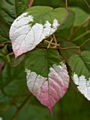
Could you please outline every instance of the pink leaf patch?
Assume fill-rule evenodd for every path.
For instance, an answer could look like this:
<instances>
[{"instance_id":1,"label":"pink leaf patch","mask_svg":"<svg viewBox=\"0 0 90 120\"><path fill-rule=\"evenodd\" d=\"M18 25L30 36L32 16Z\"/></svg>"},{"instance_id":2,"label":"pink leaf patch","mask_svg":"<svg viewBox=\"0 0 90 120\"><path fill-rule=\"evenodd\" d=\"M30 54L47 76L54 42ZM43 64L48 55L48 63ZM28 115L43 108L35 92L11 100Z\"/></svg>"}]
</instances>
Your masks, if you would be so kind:
<instances>
[{"instance_id":1,"label":"pink leaf patch","mask_svg":"<svg viewBox=\"0 0 90 120\"><path fill-rule=\"evenodd\" d=\"M51 112L52 112L52 109L56 102L62 98L66 92L69 85L69 77L66 66L64 63L62 65L58 65L54 64L53 67L50 68L50 71L48 75L48 78L43 77L40 75L38 75L34 72L29 71L31 70L26 69L27 77L27 84L29 89L33 95L37 97L37 98L41 103L42 104L48 107Z\"/></svg>"}]
</instances>

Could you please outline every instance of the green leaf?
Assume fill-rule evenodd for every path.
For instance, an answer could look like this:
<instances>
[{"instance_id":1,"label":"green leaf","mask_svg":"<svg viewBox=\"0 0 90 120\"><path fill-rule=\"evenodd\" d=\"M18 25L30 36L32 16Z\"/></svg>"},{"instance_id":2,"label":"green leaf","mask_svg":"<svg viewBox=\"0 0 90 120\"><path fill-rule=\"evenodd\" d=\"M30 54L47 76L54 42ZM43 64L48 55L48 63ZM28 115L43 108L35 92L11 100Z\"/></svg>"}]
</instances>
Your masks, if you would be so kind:
<instances>
[{"instance_id":1,"label":"green leaf","mask_svg":"<svg viewBox=\"0 0 90 120\"><path fill-rule=\"evenodd\" d=\"M46 109L42 107L35 106L28 104L26 104L21 111L17 118L17 120L23 120L28 119L39 120L43 120L41 119L45 120L48 119L46 120L51 120L52 118L52 120L56 117L49 115L49 114L47 110L48 109ZM39 112L42 114L38 114L38 110ZM53 117L54 117L54 118L53 119Z\"/></svg>"},{"instance_id":2,"label":"green leaf","mask_svg":"<svg viewBox=\"0 0 90 120\"><path fill-rule=\"evenodd\" d=\"M0 82L1 80L1 87L7 96L9 95L10 96L21 96L28 95L28 90L27 89L25 75L24 68L24 64L22 61L22 63L15 67L8 65L5 66L3 71L2 72Z\"/></svg>"},{"instance_id":3,"label":"green leaf","mask_svg":"<svg viewBox=\"0 0 90 120\"><path fill-rule=\"evenodd\" d=\"M75 55L70 58L69 61L69 65L73 73L75 72L78 76L84 75L86 78L90 78L90 66L89 68L90 64L90 61L89 63L90 59L90 52L88 51L84 52L82 52L79 57L79 55Z\"/></svg>"},{"instance_id":4,"label":"green leaf","mask_svg":"<svg viewBox=\"0 0 90 120\"><path fill-rule=\"evenodd\" d=\"M45 50L41 49L42 50L38 49L40 50L33 51L28 60L26 63L25 72L26 70L27 85L31 93L39 100L41 104L45 105L51 111L56 102L64 96L67 90L69 83L69 77L66 65L65 64L63 61L61 61L59 53L57 50L49 49Z\"/></svg>"},{"instance_id":5,"label":"green leaf","mask_svg":"<svg viewBox=\"0 0 90 120\"><path fill-rule=\"evenodd\" d=\"M28 7L29 0L15 0L16 12L17 15L19 15L25 11Z\"/></svg>"},{"instance_id":6,"label":"green leaf","mask_svg":"<svg viewBox=\"0 0 90 120\"><path fill-rule=\"evenodd\" d=\"M69 0L68 2L68 6L73 6L78 7L82 9L88 13L89 13L89 10L90 0L74 0L76 1L73 0ZM87 4L88 2L88 6Z\"/></svg>"},{"instance_id":7,"label":"green leaf","mask_svg":"<svg viewBox=\"0 0 90 120\"><path fill-rule=\"evenodd\" d=\"M74 74L73 74L72 78L74 82L77 86L78 89L81 93L82 94L86 97L85 98L90 101L90 67L87 66L90 66L90 61L89 63L90 59L90 52L82 52L80 56L76 55L71 57L69 60L69 65L71 69Z\"/></svg>"},{"instance_id":8,"label":"green leaf","mask_svg":"<svg viewBox=\"0 0 90 120\"><path fill-rule=\"evenodd\" d=\"M72 10L75 14L75 19L74 26L78 26L82 24L80 23L83 23L88 17L89 19L89 14L84 11L81 9L77 7L75 9L74 7L69 9Z\"/></svg>"},{"instance_id":9,"label":"green leaf","mask_svg":"<svg viewBox=\"0 0 90 120\"><path fill-rule=\"evenodd\" d=\"M12 99L10 97L6 96L0 91L0 107L3 106L10 104L10 103Z\"/></svg>"},{"instance_id":10,"label":"green leaf","mask_svg":"<svg viewBox=\"0 0 90 120\"><path fill-rule=\"evenodd\" d=\"M7 24L10 25L16 16L15 13L15 4L14 6L15 1L13 0L12 1L11 3L9 0L8 1L2 0L1 0L0 5L0 21L2 21L2 22Z\"/></svg>"},{"instance_id":11,"label":"green leaf","mask_svg":"<svg viewBox=\"0 0 90 120\"><path fill-rule=\"evenodd\" d=\"M68 61L69 58L75 54L79 53L78 52L78 50L75 44L71 42L67 41L63 41L61 44L61 48L60 51L65 60ZM75 49L75 47L76 47L76 48Z\"/></svg>"},{"instance_id":12,"label":"green leaf","mask_svg":"<svg viewBox=\"0 0 90 120\"><path fill-rule=\"evenodd\" d=\"M63 31L63 33L65 29L66 29L72 28L75 18L75 16L74 12L73 12L69 10L69 14L66 20L61 27L61 29L65 28Z\"/></svg>"},{"instance_id":13,"label":"green leaf","mask_svg":"<svg viewBox=\"0 0 90 120\"><path fill-rule=\"evenodd\" d=\"M0 77L1 81L0 79L0 87L2 88L10 82L10 73L11 69L9 65L5 65L5 66L2 73Z\"/></svg>"},{"instance_id":14,"label":"green leaf","mask_svg":"<svg viewBox=\"0 0 90 120\"><path fill-rule=\"evenodd\" d=\"M90 106L90 102L85 99L78 91L78 90L75 89L75 85L71 82L73 81L71 81L70 87L65 97L61 100L58 106L60 105L60 108L62 109L59 109L58 114L58 119L60 120L60 118L63 118L63 120L71 120L73 117L73 120L81 120L79 119L85 120L87 117L87 120L89 120L90 116L89 111ZM68 105L70 101L70 105L68 107ZM82 115L81 113L82 110Z\"/></svg>"},{"instance_id":15,"label":"green leaf","mask_svg":"<svg viewBox=\"0 0 90 120\"><path fill-rule=\"evenodd\" d=\"M1 112L0 115L1 117L2 115L2 119L5 120L11 120L16 111L16 107L14 106L9 106L6 110Z\"/></svg>"},{"instance_id":16,"label":"green leaf","mask_svg":"<svg viewBox=\"0 0 90 120\"><path fill-rule=\"evenodd\" d=\"M49 68L52 67L53 64L57 64L57 66L60 62L60 58L61 59L59 54L57 50L49 49L45 50L47 49L37 49L39 50L35 50L28 53L29 55L28 59L26 61L26 68L31 70L32 71L37 73L38 74L39 74L44 77L47 77L49 72Z\"/></svg>"},{"instance_id":17,"label":"green leaf","mask_svg":"<svg viewBox=\"0 0 90 120\"><path fill-rule=\"evenodd\" d=\"M46 0L45 1L39 0L35 0L33 4L34 5L38 6L36 5L46 6L50 6L55 8L58 7L65 7L66 5L66 1L64 0L48 0L50 1ZM78 7L81 8L88 13L89 13L89 10L90 0L69 0L68 3L68 8L70 6L74 7ZM88 7L87 5L88 2ZM86 2L87 2L87 3L86 4Z\"/></svg>"},{"instance_id":18,"label":"green leaf","mask_svg":"<svg viewBox=\"0 0 90 120\"><path fill-rule=\"evenodd\" d=\"M54 0L56 1L48 0L50 1L46 0L44 1L38 0L37 0L32 4L35 5L48 6L55 7L53 8L60 7L64 7L64 1L62 0Z\"/></svg>"},{"instance_id":19,"label":"green leaf","mask_svg":"<svg viewBox=\"0 0 90 120\"><path fill-rule=\"evenodd\" d=\"M36 6L31 8L30 8L27 10L28 14L33 16L34 17L34 21L35 23L39 23L44 24L46 20L50 22L51 24L55 18L56 19L57 19L60 24L65 20L68 14L68 11L64 8L58 8L54 9L50 7L42 6Z\"/></svg>"},{"instance_id":20,"label":"green leaf","mask_svg":"<svg viewBox=\"0 0 90 120\"><path fill-rule=\"evenodd\" d=\"M9 24L10 26L16 16L15 11L15 1L13 0L1 0L0 3L0 42L9 41L9 37L8 32L9 34L9 26L10 28Z\"/></svg>"},{"instance_id":21,"label":"green leaf","mask_svg":"<svg viewBox=\"0 0 90 120\"><path fill-rule=\"evenodd\" d=\"M6 41L8 41L8 33L9 29L7 25L0 21L0 43Z\"/></svg>"}]
</instances>

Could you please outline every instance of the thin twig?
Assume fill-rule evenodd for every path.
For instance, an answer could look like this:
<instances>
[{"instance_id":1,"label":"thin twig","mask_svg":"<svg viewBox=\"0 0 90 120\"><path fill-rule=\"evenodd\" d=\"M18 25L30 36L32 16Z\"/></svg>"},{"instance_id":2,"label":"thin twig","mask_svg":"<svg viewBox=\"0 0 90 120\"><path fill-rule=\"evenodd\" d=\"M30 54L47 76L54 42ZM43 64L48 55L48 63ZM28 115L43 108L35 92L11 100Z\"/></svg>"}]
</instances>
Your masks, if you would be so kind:
<instances>
[{"instance_id":1,"label":"thin twig","mask_svg":"<svg viewBox=\"0 0 90 120\"><path fill-rule=\"evenodd\" d=\"M7 42L2 42L0 45L0 47L4 47L5 44L11 44L11 41L5 41Z\"/></svg>"},{"instance_id":2,"label":"thin twig","mask_svg":"<svg viewBox=\"0 0 90 120\"><path fill-rule=\"evenodd\" d=\"M52 45L53 37L49 42L48 40L49 43L47 47L48 48L50 48L51 43Z\"/></svg>"},{"instance_id":3,"label":"thin twig","mask_svg":"<svg viewBox=\"0 0 90 120\"><path fill-rule=\"evenodd\" d=\"M27 102L29 100L30 96L28 96L24 101L18 108L18 109L14 115L13 114L12 120L16 120L17 117L21 110Z\"/></svg>"},{"instance_id":4,"label":"thin twig","mask_svg":"<svg viewBox=\"0 0 90 120\"><path fill-rule=\"evenodd\" d=\"M79 46L81 47L85 45L89 40L90 42L90 38L86 40Z\"/></svg>"},{"instance_id":5,"label":"thin twig","mask_svg":"<svg viewBox=\"0 0 90 120\"><path fill-rule=\"evenodd\" d=\"M7 56L10 56L14 54L12 51L11 53L7 54Z\"/></svg>"},{"instance_id":6,"label":"thin twig","mask_svg":"<svg viewBox=\"0 0 90 120\"><path fill-rule=\"evenodd\" d=\"M86 31L85 33L81 34L79 34L81 35L77 37L72 41L76 41L90 33L90 31Z\"/></svg>"},{"instance_id":7,"label":"thin twig","mask_svg":"<svg viewBox=\"0 0 90 120\"><path fill-rule=\"evenodd\" d=\"M45 40L44 41L51 44L52 45L59 47L61 45L53 43L51 41Z\"/></svg>"},{"instance_id":8,"label":"thin twig","mask_svg":"<svg viewBox=\"0 0 90 120\"><path fill-rule=\"evenodd\" d=\"M11 44L11 41L5 41L7 42L3 42L3 44Z\"/></svg>"},{"instance_id":9,"label":"thin twig","mask_svg":"<svg viewBox=\"0 0 90 120\"><path fill-rule=\"evenodd\" d=\"M81 47L77 46L71 46L73 47L69 47L61 48L61 47L58 49L64 50L73 49L74 48L79 49Z\"/></svg>"},{"instance_id":10,"label":"thin twig","mask_svg":"<svg viewBox=\"0 0 90 120\"><path fill-rule=\"evenodd\" d=\"M56 44L57 44L57 40L55 35L53 33L52 37L53 35L53 39L55 43Z\"/></svg>"},{"instance_id":11,"label":"thin twig","mask_svg":"<svg viewBox=\"0 0 90 120\"><path fill-rule=\"evenodd\" d=\"M88 2L86 1L88 0L83 0L89 9L90 7L90 6Z\"/></svg>"},{"instance_id":12,"label":"thin twig","mask_svg":"<svg viewBox=\"0 0 90 120\"><path fill-rule=\"evenodd\" d=\"M78 54L82 53L81 52L80 46L72 46L72 47L60 48L59 49L63 50L74 49L78 49Z\"/></svg>"},{"instance_id":13,"label":"thin twig","mask_svg":"<svg viewBox=\"0 0 90 120\"><path fill-rule=\"evenodd\" d=\"M47 46L38 46L34 49L41 48L47 49ZM60 49L57 47L58 48L53 47L50 46L49 48L56 49Z\"/></svg>"}]
</instances>

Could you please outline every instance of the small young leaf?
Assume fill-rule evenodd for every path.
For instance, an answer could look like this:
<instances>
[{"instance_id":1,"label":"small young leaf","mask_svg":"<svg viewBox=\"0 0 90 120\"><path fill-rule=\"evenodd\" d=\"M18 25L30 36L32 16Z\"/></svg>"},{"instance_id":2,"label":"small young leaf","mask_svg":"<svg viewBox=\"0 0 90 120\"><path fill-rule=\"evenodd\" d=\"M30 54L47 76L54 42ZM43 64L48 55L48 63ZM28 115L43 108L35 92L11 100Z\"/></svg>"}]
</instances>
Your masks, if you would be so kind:
<instances>
[{"instance_id":1,"label":"small young leaf","mask_svg":"<svg viewBox=\"0 0 90 120\"><path fill-rule=\"evenodd\" d=\"M33 49L44 39L47 37L48 37L54 33L60 25L65 19L67 16L68 12L63 8L51 9L53 8L47 7L33 7L29 9L26 12L21 15L15 20L11 26L10 31L10 38L12 42L12 45L14 53L16 57L22 54L32 50Z\"/></svg>"}]
</instances>

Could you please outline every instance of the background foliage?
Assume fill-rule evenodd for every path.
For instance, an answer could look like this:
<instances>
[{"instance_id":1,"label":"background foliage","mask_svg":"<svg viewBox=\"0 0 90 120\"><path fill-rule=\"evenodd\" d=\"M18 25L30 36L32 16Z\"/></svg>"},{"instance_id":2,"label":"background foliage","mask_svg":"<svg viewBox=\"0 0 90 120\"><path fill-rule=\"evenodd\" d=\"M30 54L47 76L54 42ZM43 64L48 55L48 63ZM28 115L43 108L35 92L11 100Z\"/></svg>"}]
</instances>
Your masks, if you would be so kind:
<instances>
[{"instance_id":1,"label":"background foliage","mask_svg":"<svg viewBox=\"0 0 90 120\"><path fill-rule=\"evenodd\" d=\"M8 36L10 26L14 19L28 8L28 5L29 1L27 0L1 0L0 3L0 116L3 117L3 120L30 120L28 119L35 120L70 120L70 119L77 120L90 120L90 104L77 90L75 85L74 85L71 80L69 89L67 93L62 100L61 100L55 105L53 114L50 114L46 108L41 105L40 104L35 98L35 97L31 95L27 88L26 83L24 68L25 61L27 58L28 54L25 54L15 59L13 53L12 55L11 43L10 45L9 34ZM89 71L89 75L88 75L90 78L90 66L89 68L90 62L90 14L89 16L90 10L90 0L69 0L68 3L68 8L71 10L70 15L61 27L59 31L55 34L57 39L58 43L60 43L61 48L60 53L63 57L68 65L70 64L72 71L74 68L74 66L72 66L71 58L69 57L73 56L73 58L77 59L80 57L80 60L78 64L77 69L80 68L79 71L81 73L80 69L86 69ZM66 1L64 0L36 0L33 2L33 6L50 6L54 8L59 7L66 7ZM77 58L73 54L78 54ZM72 64L76 64L76 60L72 62L74 63ZM83 68L82 61L85 65ZM70 73L71 75L71 70Z\"/></svg>"}]
</instances>

